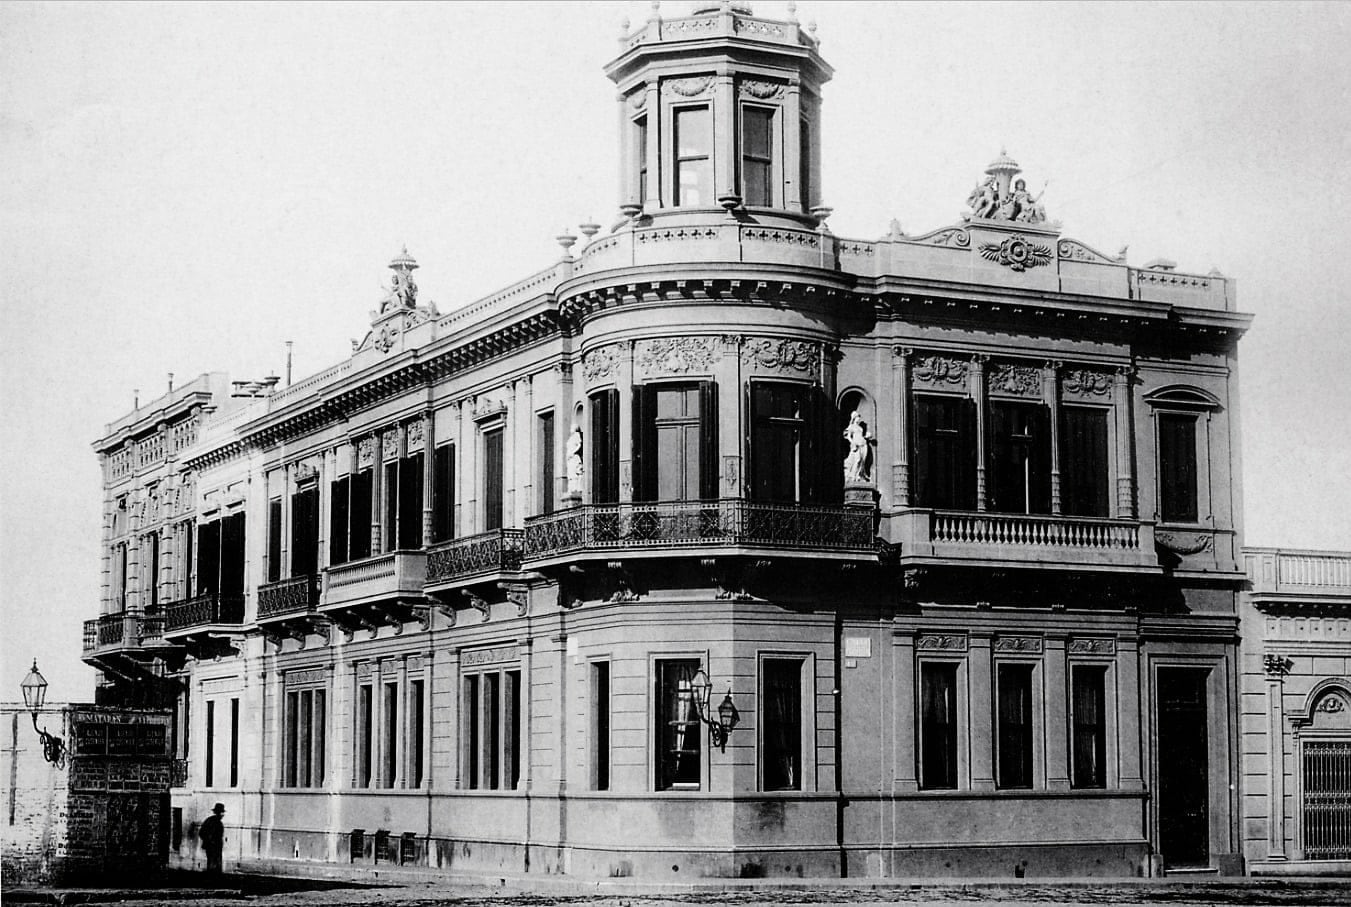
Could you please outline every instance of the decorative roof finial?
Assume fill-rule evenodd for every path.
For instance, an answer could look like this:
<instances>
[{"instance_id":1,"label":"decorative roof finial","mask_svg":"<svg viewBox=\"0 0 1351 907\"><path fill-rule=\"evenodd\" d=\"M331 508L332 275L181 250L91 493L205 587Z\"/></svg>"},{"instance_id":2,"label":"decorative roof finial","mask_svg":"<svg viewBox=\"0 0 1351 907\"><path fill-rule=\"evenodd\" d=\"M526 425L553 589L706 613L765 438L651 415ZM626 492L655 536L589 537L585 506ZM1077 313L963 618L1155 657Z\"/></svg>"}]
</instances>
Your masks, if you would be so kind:
<instances>
[{"instance_id":1,"label":"decorative roof finial","mask_svg":"<svg viewBox=\"0 0 1351 907\"><path fill-rule=\"evenodd\" d=\"M796 13L797 11L797 6L794 0L790 0L787 4L788 21L795 23L798 21Z\"/></svg>"},{"instance_id":2,"label":"decorative roof finial","mask_svg":"<svg viewBox=\"0 0 1351 907\"><path fill-rule=\"evenodd\" d=\"M661 22L660 8L661 4L660 0L651 0L650 7L651 11L649 17L649 22Z\"/></svg>"}]
</instances>

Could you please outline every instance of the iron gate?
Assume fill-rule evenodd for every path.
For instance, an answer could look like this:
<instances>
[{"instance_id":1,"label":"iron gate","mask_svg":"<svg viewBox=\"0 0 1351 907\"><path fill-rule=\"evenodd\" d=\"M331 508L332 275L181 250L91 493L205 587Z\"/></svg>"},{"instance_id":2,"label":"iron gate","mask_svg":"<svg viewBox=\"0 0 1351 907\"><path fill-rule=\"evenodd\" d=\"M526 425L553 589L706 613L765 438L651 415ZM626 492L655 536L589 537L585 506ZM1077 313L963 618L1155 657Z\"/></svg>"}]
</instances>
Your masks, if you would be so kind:
<instances>
[{"instance_id":1,"label":"iron gate","mask_svg":"<svg viewBox=\"0 0 1351 907\"><path fill-rule=\"evenodd\" d=\"M1302 748L1303 760L1303 853L1305 859L1351 859L1351 739L1334 741L1305 741Z\"/></svg>"}]
</instances>

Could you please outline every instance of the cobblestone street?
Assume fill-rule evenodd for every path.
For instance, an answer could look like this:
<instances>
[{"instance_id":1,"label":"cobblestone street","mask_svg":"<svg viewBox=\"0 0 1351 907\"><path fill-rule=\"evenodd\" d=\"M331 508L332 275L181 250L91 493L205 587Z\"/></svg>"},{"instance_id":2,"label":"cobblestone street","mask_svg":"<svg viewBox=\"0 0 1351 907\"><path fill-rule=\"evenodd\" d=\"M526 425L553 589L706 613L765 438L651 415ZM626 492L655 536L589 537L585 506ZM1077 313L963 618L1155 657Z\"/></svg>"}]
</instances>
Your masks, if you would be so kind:
<instances>
[{"instance_id":1,"label":"cobblestone street","mask_svg":"<svg viewBox=\"0 0 1351 907\"><path fill-rule=\"evenodd\" d=\"M1095 905L1112 904L1223 905L1351 905L1351 881L1309 880L1247 880L1191 882L1132 881L1095 883L1087 881L960 884L944 883L882 884L812 883L781 885L729 881L724 889L704 882L681 886L645 886L619 881L600 883L590 892L583 883L558 883L556 891L472 882L428 882L392 885L360 885L327 881L241 875L228 876L207 888L174 887L157 890L102 889L7 891L3 899L10 903L117 903L127 905L191 904L195 907L237 907L241 902L266 907L297 904L330 907L418 907L434 905L461 905L465 907L552 907L556 905L597 905L601 907L665 907L669 905L775 905L911 904L950 905L975 903Z\"/></svg>"}]
</instances>

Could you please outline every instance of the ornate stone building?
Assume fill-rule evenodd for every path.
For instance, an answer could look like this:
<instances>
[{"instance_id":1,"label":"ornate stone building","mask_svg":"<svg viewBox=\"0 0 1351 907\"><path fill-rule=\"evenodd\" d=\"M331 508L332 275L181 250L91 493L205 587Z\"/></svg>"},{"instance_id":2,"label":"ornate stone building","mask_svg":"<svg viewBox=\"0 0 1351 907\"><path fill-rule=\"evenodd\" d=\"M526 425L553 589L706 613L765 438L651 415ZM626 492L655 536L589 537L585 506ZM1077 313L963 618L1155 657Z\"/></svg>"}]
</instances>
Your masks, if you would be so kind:
<instances>
[{"instance_id":1,"label":"ornate stone building","mask_svg":"<svg viewBox=\"0 0 1351 907\"><path fill-rule=\"evenodd\" d=\"M832 77L811 31L725 4L638 26L605 70L618 87L623 221L561 238L562 258L501 291L445 314L419 302L407 253L390 262L397 279L350 358L301 381L206 411L171 466L195 530L146 574L144 545L111 575L103 622L146 620L145 576L159 581L163 633L120 638L116 665L101 642L88 654L117 686L122 660L180 665L189 771L175 801L190 819L222 800L237 830L227 857L379 863L598 876L1142 875L1185 866L1231 873L1241 867L1237 700L1239 602L1236 344L1247 325L1228 277L1183 273L1164 261L1140 268L1063 235L1002 153L970 196L967 219L924 233L853 241L832 234L820 191L822 86ZM102 442L111 508L150 474L114 472L113 460L159 436L138 419Z\"/></svg>"},{"instance_id":2,"label":"ornate stone building","mask_svg":"<svg viewBox=\"0 0 1351 907\"><path fill-rule=\"evenodd\" d=\"M1339 552L1248 548L1244 551L1250 582L1243 615L1244 634L1242 708L1246 834L1245 856L1254 874L1347 874L1351 869L1351 553Z\"/></svg>"}]
</instances>

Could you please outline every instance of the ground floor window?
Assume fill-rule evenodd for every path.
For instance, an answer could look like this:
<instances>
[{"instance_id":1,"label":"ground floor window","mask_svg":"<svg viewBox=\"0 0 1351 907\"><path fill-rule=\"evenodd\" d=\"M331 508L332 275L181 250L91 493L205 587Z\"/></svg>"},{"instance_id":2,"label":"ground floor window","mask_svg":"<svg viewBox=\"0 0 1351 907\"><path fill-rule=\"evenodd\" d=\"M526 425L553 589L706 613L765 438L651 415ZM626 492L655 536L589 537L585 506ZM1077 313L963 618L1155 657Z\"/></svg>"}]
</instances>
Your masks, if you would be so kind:
<instances>
[{"instance_id":1,"label":"ground floor window","mask_svg":"<svg viewBox=\"0 0 1351 907\"><path fill-rule=\"evenodd\" d=\"M1033 709L1032 684L1033 666L1026 664L1005 664L998 667L998 738L998 787L1006 789L1031 788L1033 783L1033 747L1034 733L1032 713Z\"/></svg>"},{"instance_id":2,"label":"ground floor window","mask_svg":"<svg viewBox=\"0 0 1351 907\"><path fill-rule=\"evenodd\" d=\"M701 782L701 743L700 724L692 684L693 679L700 669L699 659L662 659L655 663L655 718L656 786L658 790L677 789L697 789Z\"/></svg>"},{"instance_id":3,"label":"ground floor window","mask_svg":"<svg viewBox=\"0 0 1351 907\"><path fill-rule=\"evenodd\" d=\"M920 786L924 789L951 789L957 787L957 665L949 663L923 663L920 669L921 718L920 723Z\"/></svg>"},{"instance_id":4,"label":"ground floor window","mask_svg":"<svg viewBox=\"0 0 1351 907\"><path fill-rule=\"evenodd\" d=\"M326 693L321 689L289 690L286 695L283 759L283 784L288 787L323 787L325 773Z\"/></svg>"},{"instance_id":5,"label":"ground floor window","mask_svg":"<svg viewBox=\"0 0 1351 907\"><path fill-rule=\"evenodd\" d=\"M463 676L463 716L462 725L463 765L462 786L472 789L517 789L521 771L521 673L517 668L469 673Z\"/></svg>"},{"instance_id":6,"label":"ground floor window","mask_svg":"<svg viewBox=\"0 0 1351 907\"><path fill-rule=\"evenodd\" d=\"M1303 858L1311 860L1351 860L1351 737L1334 740L1307 740L1302 743L1302 780Z\"/></svg>"},{"instance_id":7,"label":"ground floor window","mask_svg":"<svg viewBox=\"0 0 1351 907\"><path fill-rule=\"evenodd\" d=\"M803 658L765 658L762 664L761 722L762 733L762 782L764 790L802 790L802 688Z\"/></svg>"},{"instance_id":8,"label":"ground floor window","mask_svg":"<svg viewBox=\"0 0 1351 907\"><path fill-rule=\"evenodd\" d=\"M1105 665L1081 665L1073 667L1071 672L1072 786L1076 788L1104 788L1106 784L1106 750Z\"/></svg>"}]
</instances>

